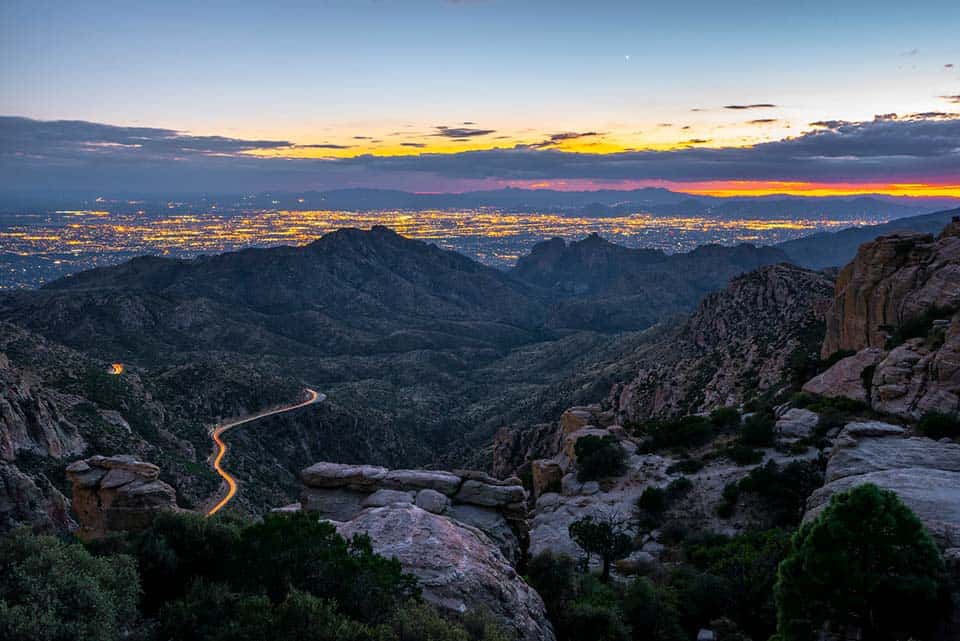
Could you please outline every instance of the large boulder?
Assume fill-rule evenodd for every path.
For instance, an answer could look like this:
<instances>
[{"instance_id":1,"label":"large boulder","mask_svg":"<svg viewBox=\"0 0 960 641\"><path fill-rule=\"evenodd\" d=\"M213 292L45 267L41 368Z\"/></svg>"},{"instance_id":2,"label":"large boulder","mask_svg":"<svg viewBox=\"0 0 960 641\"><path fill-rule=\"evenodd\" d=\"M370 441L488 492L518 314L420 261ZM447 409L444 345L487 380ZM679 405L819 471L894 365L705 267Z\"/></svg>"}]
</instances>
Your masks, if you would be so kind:
<instances>
[{"instance_id":1,"label":"large boulder","mask_svg":"<svg viewBox=\"0 0 960 641\"><path fill-rule=\"evenodd\" d=\"M778 435L785 438L805 438L812 435L819 421L819 415L809 410L798 408L791 408L782 414L776 422L776 430Z\"/></svg>"},{"instance_id":2,"label":"large boulder","mask_svg":"<svg viewBox=\"0 0 960 641\"><path fill-rule=\"evenodd\" d=\"M413 505L395 505L365 510L350 521L336 524L340 534L349 538L357 534L367 534L371 538L374 550L381 555L398 559L405 571L419 578L425 600L437 606L458 613L479 609L487 609L519 639L526 641L552 641L554 637L542 599L517 573L495 544L480 530L448 517L437 515Z\"/></svg>"},{"instance_id":3,"label":"large boulder","mask_svg":"<svg viewBox=\"0 0 960 641\"><path fill-rule=\"evenodd\" d=\"M896 493L917 515L943 548L960 547L960 444L941 442L926 438L904 436L900 427L874 423L862 423L849 425L841 432L827 465L824 486L814 492L808 500L805 521L815 518L827 504L832 495L862 484L871 483Z\"/></svg>"},{"instance_id":4,"label":"large boulder","mask_svg":"<svg viewBox=\"0 0 960 641\"><path fill-rule=\"evenodd\" d=\"M78 535L85 540L101 538L111 533L125 531L138 531L148 527L159 512L179 509L176 504L176 493L173 487L159 479L159 467L126 454L110 457L96 456L74 462L66 468L67 477L72 483L73 509L80 522Z\"/></svg>"},{"instance_id":5,"label":"large boulder","mask_svg":"<svg viewBox=\"0 0 960 641\"><path fill-rule=\"evenodd\" d=\"M883 357L883 351L878 348L866 348L851 356L839 360L832 366L822 373L817 375L802 386L802 391L828 397L844 397L864 402L868 401L867 392L867 387L870 383L870 369L876 366Z\"/></svg>"}]
</instances>

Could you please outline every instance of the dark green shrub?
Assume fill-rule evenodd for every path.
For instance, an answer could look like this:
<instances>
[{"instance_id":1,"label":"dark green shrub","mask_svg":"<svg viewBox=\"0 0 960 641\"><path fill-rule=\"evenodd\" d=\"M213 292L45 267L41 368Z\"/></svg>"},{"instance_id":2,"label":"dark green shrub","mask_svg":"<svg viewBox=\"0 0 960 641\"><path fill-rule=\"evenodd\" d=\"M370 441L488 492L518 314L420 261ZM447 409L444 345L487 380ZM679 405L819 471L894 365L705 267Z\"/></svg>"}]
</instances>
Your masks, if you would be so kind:
<instances>
[{"instance_id":1,"label":"dark green shrub","mask_svg":"<svg viewBox=\"0 0 960 641\"><path fill-rule=\"evenodd\" d=\"M643 432L647 436L642 445L642 451L651 452L666 448L685 449L704 445L713 437L714 427L711 421L704 417L691 415L664 421L650 421L644 425Z\"/></svg>"},{"instance_id":2,"label":"dark green shrub","mask_svg":"<svg viewBox=\"0 0 960 641\"><path fill-rule=\"evenodd\" d=\"M136 631L140 618L137 609L139 586L135 562L131 557L120 555L109 558L100 558L92 555L80 544L64 542L52 537L34 535L28 529L19 529L0 537L0 637L6 641L110 641L128 638Z\"/></svg>"},{"instance_id":3,"label":"dark green shrub","mask_svg":"<svg viewBox=\"0 0 960 641\"><path fill-rule=\"evenodd\" d=\"M930 438L936 439L945 438L955 438L960 437L960 422L957 418L945 414L932 412L924 415L919 421L917 425L917 431L921 434Z\"/></svg>"},{"instance_id":4,"label":"dark green shrub","mask_svg":"<svg viewBox=\"0 0 960 641\"><path fill-rule=\"evenodd\" d=\"M680 497L690 491L693 487L693 482L688 479L688 478L681 476L671 482L667 487L667 493L670 499L673 500Z\"/></svg>"},{"instance_id":5,"label":"dark green shrub","mask_svg":"<svg viewBox=\"0 0 960 641\"><path fill-rule=\"evenodd\" d=\"M751 465L756 464L763 460L764 456L763 452L743 444L738 443L726 448L723 452L724 455L735 463L740 466Z\"/></svg>"},{"instance_id":6,"label":"dark green shrub","mask_svg":"<svg viewBox=\"0 0 960 641\"><path fill-rule=\"evenodd\" d=\"M753 469L748 476L741 480L737 491L755 494L762 500L775 525L797 525L804 511L807 499L811 493L823 484L822 462L818 461L794 461L782 467L772 460L766 464Z\"/></svg>"},{"instance_id":7,"label":"dark green shrub","mask_svg":"<svg viewBox=\"0 0 960 641\"><path fill-rule=\"evenodd\" d=\"M649 513L658 515L663 513L668 507L668 495L665 489L651 486L646 488L637 501L637 508Z\"/></svg>"},{"instance_id":8,"label":"dark green shrub","mask_svg":"<svg viewBox=\"0 0 960 641\"><path fill-rule=\"evenodd\" d=\"M775 418L771 413L763 412L757 412L748 417L743 423L740 430L740 440L742 444L757 447L765 447L772 444L775 436Z\"/></svg>"},{"instance_id":9,"label":"dark green shrub","mask_svg":"<svg viewBox=\"0 0 960 641\"><path fill-rule=\"evenodd\" d=\"M626 452L616 439L611 436L600 437L595 435L587 435L578 439L574 446L577 462L578 471L577 476L578 481L583 482L622 475L626 470Z\"/></svg>"},{"instance_id":10,"label":"dark green shrub","mask_svg":"<svg viewBox=\"0 0 960 641\"><path fill-rule=\"evenodd\" d=\"M678 598L673 589L668 586L656 586L645 578L637 578L630 584L624 596L623 610L625 619L631 627L634 639L648 639L652 641L685 641L686 637L679 623L680 616Z\"/></svg>"},{"instance_id":11,"label":"dark green shrub","mask_svg":"<svg viewBox=\"0 0 960 641\"><path fill-rule=\"evenodd\" d=\"M778 619L778 633L781 641L810 641L816 638L826 624L841 633L858 632L862 638L880 641L913 638L926 639L944 616L946 603L943 597L943 564L939 551L917 517L892 492L867 484L834 496L824 511L815 521L803 525L793 538L793 550L781 564L775 591Z\"/></svg>"},{"instance_id":12,"label":"dark green shrub","mask_svg":"<svg viewBox=\"0 0 960 641\"><path fill-rule=\"evenodd\" d=\"M234 592L226 585L198 582L184 597L163 607L160 614L160 638L171 641L258 641L264 639L296 639L302 641L373 641L376 637L374 630L343 616L332 603L295 590L290 591L281 603L273 604L265 595L253 595ZM465 637L446 637L458 641Z\"/></svg>"},{"instance_id":13,"label":"dark green shrub","mask_svg":"<svg viewBox=\"0 0 960 641\"><path fill-rule=\"evenodd\" d=\"M777 577L777 567L789 551L790 535L786 530L774 529L749 533L732 537L712 537L689 542L684 548L689 562L698 570L718 579L720 583L714 588L721 597L718 611L705 609L691 623L706 628L711 619L723 616L733 619L751 638L766 639L776 630L776 610L772 591ZM682 598L685 602L695 596L686 593Z\"/></svg>"},{"instance_id":14,"label":"dark green shrub","mask_svg":"<svg viewBox=\"0 0 960 641\"><path fill-rule=\"evenodd\" d=\"M728 430L737 428L740 424L741 420L741 416L738 410L732 407L722 407L712 411L710 415L710 422L719 430Z\"/></svg>"}]
</instances>

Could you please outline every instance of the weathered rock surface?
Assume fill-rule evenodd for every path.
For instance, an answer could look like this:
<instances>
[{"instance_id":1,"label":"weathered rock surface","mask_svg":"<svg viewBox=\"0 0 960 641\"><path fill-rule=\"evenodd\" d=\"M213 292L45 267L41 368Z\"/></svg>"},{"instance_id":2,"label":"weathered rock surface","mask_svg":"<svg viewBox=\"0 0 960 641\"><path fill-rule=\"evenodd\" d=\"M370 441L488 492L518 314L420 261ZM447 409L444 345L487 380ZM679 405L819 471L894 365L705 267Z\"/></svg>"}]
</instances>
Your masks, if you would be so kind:
<instances>
[{"instance_id":1,"label":"weathered rock surface","mask_svg":"<svg viewBox=\"0 0 960 641\"><path fill-rule=\"evenodd\" d=\"M880 237L861 246L854 260L842 269L837 279L834 300L826 312L826 334L822 348L824 358L839 350L859 350L869 347L883 348L892 328L921 317L932 308L957 309L960 304L960 222L956 218L937 239L929 234L902 232Z\"/></svg>"},{"instance_id":2,"label":"weathered rock surface","mask_svg":"<svg viewBox=\"0 0 960 641\"><path fill-rule=\"evenodd\" d=\"M778 419L775 426L778 435L787 438L805 438L811 435L815 429L819 421L819 414L806 409L796 408L791 408L782 414Z\"/></svg>"},{"instance_id":3,"label":"weathered rock surface","mask_svg":"<svg viewBox=\"0 0 960 641\"><path fill-rule=\"evenodd\" d=\"M868 400L867 394L871 379L865 375L869 368L876 366L884 356L880 348L866 348L851 356L841 359L825 371L811 379L802 386L802 391L829 397L844 397L864 402Z\"/></svg>"},{"instance_id":4,"label":"weathered rock surface","mask_svg":"<svg viewBox=\"0 0 960 641\"><path fill-rule=\"evenodd\" d=\"M370 535L375 551L383 556L397 558L404 570L419 578L425 600L439 607L460 613L479 608L486 608L520 639L527 641L552 641L554 637L542 600L538 594L524 582L493 542L480 530L448 517L434 514L413 505L395 505L364 510L349 521L336 524L340 534L348 538L361 533Z\"/></svg>"},{"instance_id":5,"label":"weathered rock surface","mask_svg":"<svg viewBox=\"0 0 960 641\"><path fill-rule=\"evenodd\" d=\"M636 378L614 388L610 401L625 421L635 422L652 418L709 411L721 406L736 406L765 393L778 390L788 382L790 357L798 350L815 351L820 346L815 331L833 294L833 282L824 274L781 264L761 268L732 280L726 290L706 296L688 321L635 356L638 367Z\"/></svg>"},{"instance_id":6,"label":"weathered rock surface","mask_svg":"<svg viewBox=\"0 0 960 641\"><path fill-rule=\"evenodd\" d=\"M929 412L936 412L960 415L960 314L955 314L948 326L943 328L942 343L931 345L923 339L912 339L890 351L877 366L872 379L871 405L878 411L905 417L918 418Z\"/></svg>"},{"instance_id":7,"label":"weathered rock surface","mask_svg":"<svg viewBox=\"0 0 960 641\"><path fill-rule=\"evenodd\" d=\"M960 444L939 442L927 438L903 436L901 428L880 423L862 423L850 425L842 431L828 462L824 486L814 492L808 500L805 520L815 518L827 504L832 495L862 484L871 483L895 492L918 516L943 548L960 546Z\"/></svg>"},{"instance_id":8,"label":"weathered rock surface","mask_svg":"<svg viewBox=\"0 0 960 641\"><path fill-rule=\"evenodd\" d=\"M466 470L452 472L431 470L390 470L381 467L320 462L303 470L300 476L305 486L301 495L302 509L336 522L351 521L367 509L413 503L427 512L445 515L483 530L499 547L504 555L513 563L519 563L525 554L527 538L526 511L526 493L518 478L499 480L481 472Z\"/></svg>"},{"instance_id":9,"label":"weathered rock surface","mask_svg":"<svg viewBox=\"0 0 960 641\"><path fill-rule=\"evenodd\" d=\"M79 536L87 540L101 538L112 532L135 531L147 528L160 511L177 510L175 489L158 479L159 467L126 455L110 457L96 456L74 462L65 469L73 487L73 509L80 522Z\"/></svg>"},{"instance_id":10,"label":"weathered rock surface","mask_svg":"<svg viewBox=\"0 0 960 641\"><path fill-rule=\"evenodd\" d=\"M36 531L50 533L66 531L76 526L69 514L70 502L43 474L32 478L19 470L15 465L0 461L0 533L20 525L27 525Z\"/></svg>"}]
</instances>

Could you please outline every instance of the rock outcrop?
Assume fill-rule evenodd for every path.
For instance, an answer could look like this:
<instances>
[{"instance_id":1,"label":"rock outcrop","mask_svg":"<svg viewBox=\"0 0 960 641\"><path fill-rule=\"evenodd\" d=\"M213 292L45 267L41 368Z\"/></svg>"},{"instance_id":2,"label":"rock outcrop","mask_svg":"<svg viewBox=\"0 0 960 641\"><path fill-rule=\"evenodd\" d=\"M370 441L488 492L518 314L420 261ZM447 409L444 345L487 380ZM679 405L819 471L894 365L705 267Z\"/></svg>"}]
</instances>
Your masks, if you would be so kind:
<instances>
[{"instance_id":1,"label":"rock outcrop","mask_svg":"<svg viewBox=\"0 0 960 641\"><path fill-rule=\"evenodd\" d=\"M901 233L882 237L863 245L854 260L842 270L838 278L835 297L826 315L827 332L821 350L823 358L840 350L858 350L855 355L843 359L804 385L803 390L827 396L842 396L866 402L876 411L916 420L930 411L960 416L960 219L955 219L936 239L930 234Z\"/></svg>"},{"instance_id":2,"label":"rock outcrop","mask_svg":"<svg viewBox=\"0 0 960 641\"><path fill-rule=\"evenodd\" d=\"M788 265L772 265L734 279L726 290L706 296L695 313L678 329L661 338L637 355L638 371L634 379L614 388L610 400L625 421L639 421L651 418L708 411L717 407L741 404L765 393L777 391L789 381L791 356L798 351L814 352L819 348L818 327L833 292L833 283L823 274Z\"/></svg>"},{"instance_id":3,"label":"rock outcrop","mask_svg":"<svg viewBox=\"0 0 960 641\"><path fill-rule=\"evenodd\" d=\"M133 456L120 455L111 457L96 456L77 461L67 466L66 471L73 488L73 509L80 522L79 537L88 540L101 538L112 532L135 531L147 528L160 511L177 510L175 489L159 479L159 469L156 465L138 460Z\"/></svg>"},{"instance_id":4,"label":"rock outcrop","mask_svg":"<svg viewBox=\"0 0 960 641\"><path fill-rule=\"evenodd\" d=\"M344 522L354 520L367 509L399 505L416 505L426 511L445 516L483 531L512 563L517 564L524 558L528 540L527 525L526 492L517 478L498 480L481 472L462 470L454 472L427 470L389 470L383 467L319 462L303 470L300 476L305 487L301 496L301 508L332 521Z\"/></svg>"},{"instance_id":5,"label":"rock outcrop","mask_svg":"<svg viewBox=\"0 0 960 641\"><path fill-rule=\"evenodd\" d=\"M552 641L554 637L542 599L520 576L483 531L453 518L433 513L408 502L397 502L389 505L363 510L348 521L336 524L340 534L348 538L358 534L370 535L375 552L389 558L397 558L404 570L418 577L425 600L439 607L459 613L484 608L512 630L515 638L527 641ZM436 491L429 488L420 488L419 493Z\"/></svg>"},{"instance_id":6,"label":"rock outcrop","mask_svg":"<svg viewBox=\"0 0 960 641\"><path fill-rule=\"evenodd\" d=\"M824 486L814 492L808 500L805 521L814 518L823 510L832 495L862 484L871 483L895 493L917 514L943 549L960 547L960 444L936 441L928 438L906 436L904 428L879 422L850 423L841 431L827 465Z\"/></svg>"},{"instance_id":7,"label":"rock outcrop","mask_svg":"<svg viewBox=\"0 0 960 641\"><path fill-rule=\"evenodd\" d=\"M929 234L902 232L880 237L861 246L854 260L843 268L837 278L834 300L826 312L826 334L822 349L824 359L839 350L857 351L869 347L884 348L892 329L921 317L933 308L956 309L960 306L960 219L956 218L937 238Z\"/></svg>"}]
</instances>

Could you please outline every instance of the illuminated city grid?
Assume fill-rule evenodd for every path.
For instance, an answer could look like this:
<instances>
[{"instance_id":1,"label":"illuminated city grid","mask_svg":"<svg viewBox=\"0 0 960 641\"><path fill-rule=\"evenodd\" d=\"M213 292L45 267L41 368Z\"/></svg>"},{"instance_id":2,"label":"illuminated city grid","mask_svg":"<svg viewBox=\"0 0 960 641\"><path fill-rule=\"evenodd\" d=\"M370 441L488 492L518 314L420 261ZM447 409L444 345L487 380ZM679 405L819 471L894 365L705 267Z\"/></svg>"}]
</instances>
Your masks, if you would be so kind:
<instances>
[{"instance_id":1,"label":"illuminated city grid","mask_svg":"<svg viewBox=\"0 0 960 641\"><path fill-rule=\"evenodd\" d=\"M98 266L113 264L143 254L183 257L224 252L252 246L304 245L336 229L347 227L367 229L375 225L385 225L406 236L432 242L443 248L456 250L489 265L502 268L510 267L538 241L553 237L575 240L595 232L611 241L628 246L660 249L668 253L684 252L706 243L730 245L739 243L772 244L824 230L883 222L885 218L843 219L749 219L690 216L657 216L641 213L617 217L581 217L544 213L506 213L492 209L464 211L304 211L270 210L222 212L210 207L205 213L176 212L158 215L90 210L62 211L39 215L5 216L0 227L0 288L36 287L65 274Z\"/></svg>"}]
</instances>

